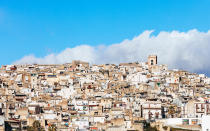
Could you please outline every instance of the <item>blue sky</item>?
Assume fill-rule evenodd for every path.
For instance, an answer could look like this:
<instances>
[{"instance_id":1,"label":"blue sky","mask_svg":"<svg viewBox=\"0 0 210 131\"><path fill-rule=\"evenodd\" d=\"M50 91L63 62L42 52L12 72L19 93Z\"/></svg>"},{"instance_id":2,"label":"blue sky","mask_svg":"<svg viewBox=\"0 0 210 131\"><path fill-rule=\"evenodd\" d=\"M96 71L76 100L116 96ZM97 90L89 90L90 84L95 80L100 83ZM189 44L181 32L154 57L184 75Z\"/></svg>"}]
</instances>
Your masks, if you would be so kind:
<instances>
[{"instance_id":1,"label":"blue sky","mask_svg":"<svg viewBox=\"0 0 210 131\"><path fill-rule=\"evenodd\" d=\"M186 32L192 29L196 29L202 32L208 32L210 25L210 7L209 9L210 1L208 0L65 0L54 1L52 0L0 0L0 43L1 47L0 56L0 64L10 64L26 55L33 54L39 58L51 53L58 53L67 48L72 48L76 46L86 44L91 46L95 46L103 44L106 45L110 45L114 43L119 43L126 39L131 39L136 36L137 36L146 30L155 30L154 34L157 34L161 31L170 31L177 30L182 32Z\"/></svg>"}]
</instances>

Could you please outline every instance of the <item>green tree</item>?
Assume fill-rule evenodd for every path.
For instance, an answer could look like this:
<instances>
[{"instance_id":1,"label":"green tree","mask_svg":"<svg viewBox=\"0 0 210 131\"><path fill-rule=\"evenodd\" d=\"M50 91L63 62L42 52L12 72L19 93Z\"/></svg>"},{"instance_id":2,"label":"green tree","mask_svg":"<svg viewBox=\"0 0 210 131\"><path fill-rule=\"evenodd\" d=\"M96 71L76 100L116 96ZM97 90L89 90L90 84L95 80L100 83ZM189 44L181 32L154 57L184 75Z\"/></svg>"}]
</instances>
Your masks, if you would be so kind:
<instances>
[{"instance_id":1,"label":"green tree","mask_svg":"<svg viewBox=\"0 0 210 131\"><path fill-rule=\"evenodd\" d=\"M147 131L158 131L156 127L151 127L150 123L144 123L144 129L142 130Z\"/></svg>"},{"instance_id":2,"label":"green tree","mask_svg":"<svg viewBox=\"0 0 210 131\"><path fill-rule=\"evenodd\" d=\"M173 119L175 112L175 107L171 105L168 109L168 113Z\"/></svg>"},{"instance_id":3,"label":"green tree","mask_svg":"<svg viewBox=\"0 0 210 131\"><path fill-rule=\"evenodd\" d=\"M49 126L48 131L57 131L57 128L55 124L51 124L53 125Z\"/></svg>"},{"instance_id":4,"label":"green tree","mask_svg":"<svg viewBox=\"0 0 210 131\"><path fill-rule=\"evenodd\" d=\"M44 129L41 125L39 121L35 120L37 121L34 121L32 126L27 127L27 131L44 131Z\"/></svg>"}]
</instances>

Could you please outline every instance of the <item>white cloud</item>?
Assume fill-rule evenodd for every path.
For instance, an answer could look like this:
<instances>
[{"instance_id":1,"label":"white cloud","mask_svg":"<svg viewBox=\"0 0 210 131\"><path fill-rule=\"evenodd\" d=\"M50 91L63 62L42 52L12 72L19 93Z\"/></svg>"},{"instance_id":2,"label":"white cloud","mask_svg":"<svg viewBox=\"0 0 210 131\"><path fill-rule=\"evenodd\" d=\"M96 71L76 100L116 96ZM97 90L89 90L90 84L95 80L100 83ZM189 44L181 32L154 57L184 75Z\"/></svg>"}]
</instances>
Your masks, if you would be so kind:
<instances>
[{"instance_id":1,"label":"white cloud","mask_svg":"<svg viewBox=\"0 0 210 131\"><path fill-rule=\"evenodd\" d=\"M210 72L210 62L208 59L210 56L210 31L206 32L200 32L194 29L187 32L180 32L176 31L168 32L162 31L156 36L152 35L152 31L145 31L141 34L139 36L135 37L131 40L125 40L120 43L114 44L107 46L102 45L98 46L91 46L85 45L77 46L73 48L67 48L61 52L57 54L51 54L46 56L42 58L38 58L33 55L24 56L23 58L13 63L16 64L29 64L33 63L42 64L53 64L58 63L58 64L70 62L73 60L80 60L87 61L91 63L101 64L102 63L116 63L125 62L142 61L146 61L148 54L157 54L158 56L159 63L169 65L169 67L174 68L185 69L191 71L205 71Z\"/></svg>"}]
</instances>

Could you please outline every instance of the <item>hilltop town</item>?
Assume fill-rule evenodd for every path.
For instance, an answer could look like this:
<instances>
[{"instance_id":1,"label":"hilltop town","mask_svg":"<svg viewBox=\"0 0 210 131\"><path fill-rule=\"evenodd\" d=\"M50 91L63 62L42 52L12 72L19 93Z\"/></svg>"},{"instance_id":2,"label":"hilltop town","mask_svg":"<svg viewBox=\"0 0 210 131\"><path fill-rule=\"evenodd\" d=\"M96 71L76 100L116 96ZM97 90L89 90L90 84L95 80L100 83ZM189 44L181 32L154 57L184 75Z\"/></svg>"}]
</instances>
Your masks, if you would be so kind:
<instances>
[{"instance_id":1,"label":"hilltop town","mask_svg":"<svg viewBox=\"0 0 210 131\"><path fill-rule=\"evenodd\" d=\"M34 125L38 125L41 130L59 130L63 131L76 130L105 131L129 131L156 130L168 131L171 129L205 130L209 129L210 113L210 78L202 74L196 74L181 70L169 70L167 65L159 65L158 60L156 55L150 55L147 62L120 63L119 65L112 64L92 65L86 62L80 61L72 61L72 63L53 65L40 65L36 64L30 65L10 65L2 66L0 70L0 130L33 130Z\"/></svg>"}]
</instances>

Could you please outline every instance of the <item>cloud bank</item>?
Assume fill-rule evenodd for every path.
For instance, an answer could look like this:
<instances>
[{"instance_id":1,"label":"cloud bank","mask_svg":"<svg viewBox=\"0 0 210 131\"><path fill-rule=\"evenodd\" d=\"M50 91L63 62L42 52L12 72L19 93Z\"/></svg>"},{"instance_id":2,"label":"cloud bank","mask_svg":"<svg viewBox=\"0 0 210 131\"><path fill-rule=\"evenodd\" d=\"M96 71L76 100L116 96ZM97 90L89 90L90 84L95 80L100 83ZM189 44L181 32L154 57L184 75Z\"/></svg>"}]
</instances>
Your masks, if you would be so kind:
<instances>
[{"instance_id":1,"label":"cloud bank","mask_svg":"<svg viewBox=\"0 0 210 131\"><path fill-rule=\"evenodd\" d=\"M105 45L94 46L84 45L77 46L73 48L67 48L61 52L56 54L51 54L44 56L46 57L38 58L33 55L29 55L25 56L21 59L14 62L14 64L57 64L68 63L74 60L78 60L87 61L93 64L112 63L117 64L123 62L146 61L149 54L158 54L158 63L163 64L167 64L170 68L174 68L183 69L194 72L210 72L210 63L209 59L210 55L210 31L206 32L201 32L195 29L185 32L181 32L177 31L167 32L163 31L156 35L152 35L153 31L145 31L139 35L130 40L127 39L119 43L112 44L107 46Z\"/></svg>"}]
</instances>

